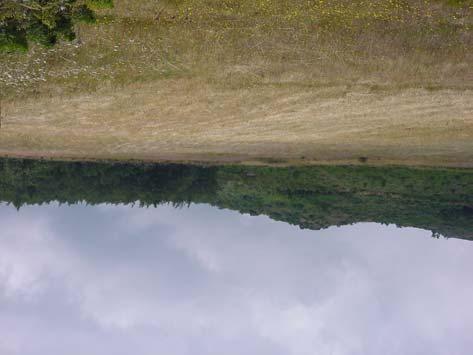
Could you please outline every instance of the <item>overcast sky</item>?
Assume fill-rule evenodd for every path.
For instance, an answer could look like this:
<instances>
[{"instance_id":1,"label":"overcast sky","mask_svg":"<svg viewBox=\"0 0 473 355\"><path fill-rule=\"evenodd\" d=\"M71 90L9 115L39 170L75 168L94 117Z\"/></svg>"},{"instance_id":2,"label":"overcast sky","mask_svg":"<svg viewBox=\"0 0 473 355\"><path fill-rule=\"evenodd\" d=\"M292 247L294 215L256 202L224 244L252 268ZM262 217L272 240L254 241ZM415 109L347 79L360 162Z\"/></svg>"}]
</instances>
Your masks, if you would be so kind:
<instances>
[{"instance_id":1,"label":"overcast sky","mask_svg":"<svg viewBox=\"0 0 473 355\"><path fill-rule=\"evenodd\" d=\"M18 212L12 207L0 204L0 355L123 355L256 355L421 354L431 355L467 354L473 352L473 242L430 238L430 232L371 224L362 224L319 231L308 231L263 217L254 217L200 205L177 210L169 206L146 209L118 206L35 206L23 208Z\"/></svg>"}]
</instances>

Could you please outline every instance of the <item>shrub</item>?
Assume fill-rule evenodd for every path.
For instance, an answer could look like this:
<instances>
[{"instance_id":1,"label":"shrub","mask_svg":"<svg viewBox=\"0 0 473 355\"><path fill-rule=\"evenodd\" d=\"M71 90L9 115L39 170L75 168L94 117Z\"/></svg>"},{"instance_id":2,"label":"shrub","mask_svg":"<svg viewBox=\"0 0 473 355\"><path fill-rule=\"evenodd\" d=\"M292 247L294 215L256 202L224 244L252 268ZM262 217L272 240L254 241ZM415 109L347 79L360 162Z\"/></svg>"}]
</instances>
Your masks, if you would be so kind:
<instances>
[{"instance_id":1,"label":"shrub","mask_svg":"<svg viewBox=\"0 0 473 355\"><path fill-rule=\"evenodd\" d=\"M59 38L67 40L71 40L75 39L74 24L80 22L92 23L97 19L93 10L113 7L113 0L26 0L22 2L15 0L3 0L0 4L0 51L6 52L25 51L28 49L28 42L33 42L45 46L52 46L57 43Z\"/></svg>"}]
</instances>

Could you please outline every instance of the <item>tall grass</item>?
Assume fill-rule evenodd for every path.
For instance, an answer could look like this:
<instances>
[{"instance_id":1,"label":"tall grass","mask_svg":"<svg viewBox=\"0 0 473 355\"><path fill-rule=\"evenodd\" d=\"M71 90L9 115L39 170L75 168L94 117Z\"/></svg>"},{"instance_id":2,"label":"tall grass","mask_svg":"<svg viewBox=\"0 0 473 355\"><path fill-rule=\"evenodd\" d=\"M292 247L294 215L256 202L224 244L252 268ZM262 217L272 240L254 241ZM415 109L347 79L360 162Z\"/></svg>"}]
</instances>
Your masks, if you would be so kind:
<instances>
[{"instance_id":1,"label":"tall grass","mask_svg":"<svg viewBox=\"0 0 473 355\"><path fill-rule=\"evenodd\" d=\"M143 1L115 0L113 8L100 10L99 22L92 25L81 25L77 28L78 40L73 43L63 43L52 49L35 47L27 54L0 54L0 93L7 98L48 96L115 89L138 82L153 81L171 77L196 77L209 83L231 89L259 85L293 85L310 87L339 86L349 89L354 86L363 86L371 90L395 90L408 87L421 87L429 89L452 88L462 89L471 88L473 81L473 9L470 1L457 1L453 7L451 1L397 0L207 0Z\"/></svg>"}]
</instances>

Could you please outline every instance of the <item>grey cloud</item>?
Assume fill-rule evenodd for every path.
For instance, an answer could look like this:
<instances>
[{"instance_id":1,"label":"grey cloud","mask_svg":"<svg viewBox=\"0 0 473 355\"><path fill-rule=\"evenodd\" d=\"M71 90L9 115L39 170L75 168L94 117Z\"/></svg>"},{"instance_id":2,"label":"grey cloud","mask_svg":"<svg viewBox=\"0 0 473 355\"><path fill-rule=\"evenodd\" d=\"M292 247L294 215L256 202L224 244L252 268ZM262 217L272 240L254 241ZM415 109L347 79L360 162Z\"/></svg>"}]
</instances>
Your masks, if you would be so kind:
<instances>
[{"instance_id":1,"label":"grey cloud","mask_svg":"<svg viewBox=\"0 0 473 355\"><path fill-rule=\"evenodd\" d=\"M180 209L164 206L154 209L142 209L123 206L51 206L27 206L18 212L8 206L0 206L0 350L3 355L89 354L170 354L272 354L463 354L473 347L469 333L473 326L473 288L470 275L473 265L473 243L460 240L436 240L429 237L430 232L370 224L362 224L319 231L302 230L264 217L252 217L203 205Z\"/></svg>"}]
</instances>

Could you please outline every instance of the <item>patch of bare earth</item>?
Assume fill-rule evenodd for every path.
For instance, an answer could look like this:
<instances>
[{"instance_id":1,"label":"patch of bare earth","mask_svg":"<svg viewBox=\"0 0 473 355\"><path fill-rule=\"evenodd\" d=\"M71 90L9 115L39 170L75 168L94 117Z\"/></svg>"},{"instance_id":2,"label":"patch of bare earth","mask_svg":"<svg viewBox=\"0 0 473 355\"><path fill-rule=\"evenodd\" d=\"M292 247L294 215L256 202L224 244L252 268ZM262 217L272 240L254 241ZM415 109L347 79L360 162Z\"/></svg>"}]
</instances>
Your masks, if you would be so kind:
<instances>
[{"instance_id":1,"label":"patch of bare earth","mask_svg":"<svg viewBox=\"0 0 473 355\"><path fill-rule=\"evenodd\" d=\"M4 156L22 156L76 159L109 159L154 161L223 162L350 163L361 161L376 164L439 165L446 166L473 166L473 91L438 90L432 91L417 89L400 90L395 92L372 92L365 88L330 87L311 89L287 86L270 86L222 90L199 81L182 80L165 80L150 84L139 84L117 91L67 97L32 99L3 103L3 120L0 132L0 154Z\"/></svg>"}]
</instances>

